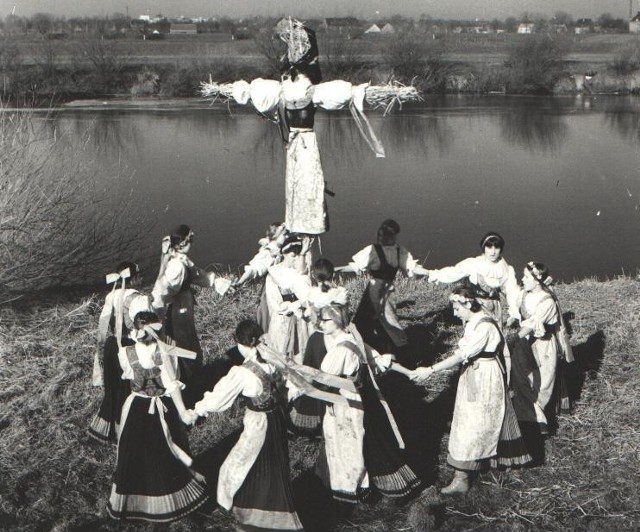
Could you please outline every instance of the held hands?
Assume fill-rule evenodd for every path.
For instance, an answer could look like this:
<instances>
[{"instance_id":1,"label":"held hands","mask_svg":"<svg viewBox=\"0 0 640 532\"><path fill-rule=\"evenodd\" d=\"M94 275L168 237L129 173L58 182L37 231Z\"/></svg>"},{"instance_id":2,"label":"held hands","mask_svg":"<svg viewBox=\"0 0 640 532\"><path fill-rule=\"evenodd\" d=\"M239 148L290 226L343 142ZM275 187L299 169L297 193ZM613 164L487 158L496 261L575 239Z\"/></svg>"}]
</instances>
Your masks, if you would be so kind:
<instances>
[{"instance_id":1,"label":"held hands","mask_svg":"<svg viewBox=\"0 0 640 532\"><path fill-rule=\"evenodd\" d=\"M179 414L182 421L185 425L190 426L194 424L197 420L199 416L198 415L194 410L190 409L191 410L185 410Z\"/></svg>"},{"instance_id":2,"label":"held hands","mask_svg":"<svg viewBox=\"0 0 640 532\"><path fill-rule=\"evenodd\" d=\"M411 381L417 383L415 384L424 385L430 376L433 375L434 371L432 367L419 367L412 371L412 375L410 377Z\"/></svg>"}]
</instances>

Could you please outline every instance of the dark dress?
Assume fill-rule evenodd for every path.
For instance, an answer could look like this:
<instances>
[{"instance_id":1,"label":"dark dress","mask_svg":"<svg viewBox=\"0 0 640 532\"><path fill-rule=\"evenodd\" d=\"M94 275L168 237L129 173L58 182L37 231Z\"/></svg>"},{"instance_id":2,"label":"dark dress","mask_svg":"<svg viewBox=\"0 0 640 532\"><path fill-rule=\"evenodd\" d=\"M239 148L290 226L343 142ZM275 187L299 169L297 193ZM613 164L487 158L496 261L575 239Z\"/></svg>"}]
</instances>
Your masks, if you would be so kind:
<instances>
[{"instance_id":1,"label":"dark dress","mask_svg":"<svg viewBox=\"0 0 640 532\"><path fill-rule=\"evenodd\" d=\"M119 423L123 404L131 390L129 380L122 380L122 371L118 357L119 346L115 335L116 317L112 314L109 326L109 335L106 340L103 349L104 394L98 412L93 418L87 431L89 436L102 443L116 443L117 437L117 427ZM121 341L123 346L132 345L133 341L129 337L129 333L133 326L129 313L129 307L133 299L140 296L140 292L133 292L123 299L123 320L121 334Z\"/></svg>"},{"instance_id":2,"label":"dark dress","mask_svg":"<svg viewBox=\"0 0 640 532\"><path fill-rule=\"evenodd\" d=\"M201 398L205 388L201 373L203 362L203 356L195 325L194 312L196 301L191 287L193 276L191 269L185 265L186 271L185 278L178 292L173 297L167 309L167 317L165 328L167 336L173 340L177 346L196 353L196 359L192 360L180 357L178 363L180 374L180 380L187 386L182 396L186 408L192 408L196 401Z\"/></svg>"},{"instance_id":3,"label":"dark dress","mask_svg":"<svg viewBox=\"0 0 640 532\"><path fill-rule=\"evenodd\" d=\"M112 518L119 520L142 520L154 522L167 522L177 520L194 511L209 499L203 479L189 468L191 461L185 427L182 423L172 399L167 395L161 379L163 362L158 352L154 356L154 367L147 369L141 366L134 346L126 347L126 354L134 374L131 384L132 392L125 403L122 416L122 429L118 445L117 465L107 511Z\"/></svg>"},{"instance_id":4,"label":"dark dress","mask_svg":"<svg viewBox=\"0 0 640 532\"><path fill-rule=\"evenodd\" d=\"M407 345L408 341L405 332L399 325L395 316L395 312L389 301L389 296L393 289L393 283L399 268L400 260L400 247L396 245L397 253L397 266L392 266L387 260L381 245L375 243L373 247L380 261L380 267L376 270L368 270L371 278L363 295L353 320L365 343L369 345L381 353L397 353L400 348ZM389 312L394 318L392 323L387 316Z\"/></svg>"}]
</instances>

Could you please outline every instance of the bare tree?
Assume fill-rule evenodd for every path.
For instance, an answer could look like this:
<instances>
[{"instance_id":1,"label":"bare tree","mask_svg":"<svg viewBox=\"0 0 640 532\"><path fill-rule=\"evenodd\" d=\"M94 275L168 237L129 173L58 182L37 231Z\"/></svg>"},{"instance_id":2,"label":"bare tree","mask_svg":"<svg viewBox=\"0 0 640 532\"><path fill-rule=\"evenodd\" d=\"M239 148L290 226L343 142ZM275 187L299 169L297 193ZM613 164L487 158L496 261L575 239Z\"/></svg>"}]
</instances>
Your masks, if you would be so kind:
<instances>
[{"instance_id":1,"label":"bare tree","mask_svg":"<svg viewBox=\"0 0 640 532\"><path fill-rule=\"evenodd\" d=\"M52 31L53 27L53 16L49 14L45 13L35 13L31 18L31 24L43 37Z\"/></svg>"}]
</instances>

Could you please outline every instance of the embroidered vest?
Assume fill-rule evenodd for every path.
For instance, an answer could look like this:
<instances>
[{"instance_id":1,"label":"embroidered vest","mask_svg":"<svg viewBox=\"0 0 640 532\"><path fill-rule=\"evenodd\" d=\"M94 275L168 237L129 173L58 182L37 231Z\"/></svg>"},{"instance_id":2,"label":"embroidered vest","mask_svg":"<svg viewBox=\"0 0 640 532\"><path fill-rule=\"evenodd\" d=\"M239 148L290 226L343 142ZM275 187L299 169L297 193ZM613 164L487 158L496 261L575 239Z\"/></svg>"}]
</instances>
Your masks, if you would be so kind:
<instances>
[{"instance_id":1,"label":"embroidered vest","mask_svg":"<svg viewBox=\"0 0 640 532\"><path fill-rule=\"evenodd\" d=\"M264 412L273 410L277 405L278 392L275 378L267 373L256 363L250 360L246 360L243 365L247 369L251 371L261 382L262 386L262 391L260 395L252 398L245 398L247 408L256 411Z\"/></svg>"},{"instance_id":2,"label":"embroidered vest","mask_svg":"<svg viewBox=\"0 0 640 532\"><path fill-rule=\"evenodd\" d=\"M161 376L161 368L162 362L160 354L157 349L153 356L154 367L150 368L143 368L139 361L135 346L128 346L126 349L127 357L132 368L134 376L131 382L131 388L133 392L140 393L152 397L161 396L165 394L166 390L162 385Z\"/></svg>"}]
</instances>

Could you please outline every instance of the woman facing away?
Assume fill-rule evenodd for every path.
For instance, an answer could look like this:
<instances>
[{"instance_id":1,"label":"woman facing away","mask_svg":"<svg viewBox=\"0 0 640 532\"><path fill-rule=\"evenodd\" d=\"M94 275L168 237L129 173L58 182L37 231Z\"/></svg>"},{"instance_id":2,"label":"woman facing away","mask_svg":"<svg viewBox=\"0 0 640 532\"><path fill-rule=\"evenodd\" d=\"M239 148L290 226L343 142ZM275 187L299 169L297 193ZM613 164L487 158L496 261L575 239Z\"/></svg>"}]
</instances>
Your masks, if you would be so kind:
<instances>
[{"instance_id":1,"label":"woman facing away","mask_svg":"<svg viewBox=\"0 0 640 532\"><path fill-rule=\"evenodd\" d=\"M115 443L117 427L119 423L123 404L130 392L129 381L122 379L122 371L118 358L119 348L135 343L128 336L133 327L133 320L139 312L151 310L148 296L142 294L137 289L141 282L138 264L127 261L118 264L115 272L106 276L107 284L113 284L111 292L107 295L99 319L97 357L102 353L103 361L98 380L104 387L103 398L98 413L94 416L88 429L88 435L100 442L110 442Z\"/></svg>"},{"instance_id":2,"label":"woman facing away","mask_svg":"<svg viewBox=\"0 0 640 532\"><path fill-rule=\"evenodd\" d=\"M282 245L283 261L269 268L265 284L265 294L270 317L266 340L270 347L288 358L292 358L304 351L308 337L308 326L304 319L304 306L310 286L310 279L305 273L305 255L308 250L309 240L295 235L290 235Z\"/></svg>"},{"instance_id":3,"label":"woman facing away","mask_svg":"<svg viewBox=\"0 0 640 532\"><path fill-rule=\"evenodd\" d=\"M320 309L318 317L318 327L321 331L314 334L309 344L320 352L308 354L320 361L319 366L322 372L340 377L353 383L350 389L341 389L340 396L348 401L327 404L322 421L322 432L324 444L315 470L326 487L330 489L335 499L351 508L360 500L367 501L374 485L381 494L391 497L409 497L420 492L421 483L403 457L404 444L391 413L375 382L374 373L390 370L397 371L408 376L412 373L394 362L392 355L381 355L365 347L356 330L348 330L349 321L346 307L338 304L330 304ZM295 387L291 386L290 398L295 399L299 392Z\"/></svg>"},{"instance_id":4,"label":"woman facing away","mask_svg":"<svg viewBox=\"0 0 640 532\"><path fill-rule=\"evenodd\" d=\"M242 530L303 530L294 507L290 472L286 424L283 404L285 400L282 379L276 368L264 360L257 348L262 331L259 325L253 320L246 320L239 323L236 332L238 339L238 349L244 360L242 364L232 366L227 375L220 380L212 391L205 393L203 399L195 403L196 416L206 416L211 412L219 412L229 409L238 397L243 397L246 407L243 423L244 429L238 441L229 454L220 469L217 488L217 500L220 506L231 513L238 521Z\"/></svg>"},{"instance_id":5,"label":"woman facing away","mask_svg":"<svg viewBox=\"0 0 640 532\"><path fill-rule=\"evenodd\" d=\"M194 239L194 232L186 225L180 225L172 231L171 235L163 239L163 252L159 274L152 292L152 309L162 317L166 315L165 330L168 338L174 342L176 346L195 352L197 356L195 360L179 359L180 377L187 387L185 397L186 405L191 407L202 392L199 388L198 377L199 370L202 366L203 356L195 325L194 315L195 297L190 285L194 284L206 287L214 287L219 294L224 294L230 285L228 281L211 272L207 272L196 266L188 256Z\"/></svg>"},{"instance_id":6,"label":"woman facing away","mask_svg":"<svg viewBox=\"0 0 640 532\"><path fill-rule=\"evenodd\" d=\"M520 323L516 338L511 344L513 362L512 369L512 380L515 393L514 400L514 407L525 432L536 432L541 435L548 434L548 422L545 412L552 398L556 381L559 359L568 362L573 362L573 355L568 342L568 337L556 297L550 287L552 281L547 266L538 262L529 262L524 269L522 278L523 286L520 311L523 319ZM556 397L568 410L569 404L567 395L559 392Z\"/></svg>"},{"instance_id":7,"label":"woman facing away","mask_svg":"<svg viewBox=\"0 0 640 532\"><path fill-rule=\"evenodd\" d=\"M184 423L190 424L193 418L187 412L182 400L183 383L178 380L176 358L161 349L158 336L162 326L157 315L151 312L141 312L136 315L131 336L135 343L119 349L119 357L124 379L130 380L131 392L123 407L118 441L117 464L107 510L111 517L118 520L142 520L154 522L167 522L179 519L194 511L208 500L207 491L202 477L190 469L192 462Z\"/></svg>"},{"instance_id":8,"label":"woman facing away","mask_svg":"<svg viewBox=\"0 0 640 532\"><path fill-rule=\"evenodd\" d=\"M339 272L368 273L369 281L352 322L362 335L364 342L380 352L395 353L409 342L399 322L391 296L394 290L394 280L399 269L407 276L427 275L428 271L418 264L409 251L395 241L401 228L395 220L387 219L381 225L377 233L377 243L366 247L353 256L352 261L349 265L335 269Z\"/></svg>"},{"instance_id":9,"label":"woman facing away","mask_svg":"<svg viewBox=\"0 0 640 532\"><path fill-rule=\"evenodd\" d=\"M449 439L448 464L455 470L453 481L440 491L444 494L464 493L468 491L471 480L478 472L491 467L513 467L523 465L532 460L525 449L508 393L509 353L498 324L483 308L472 288L457 288L450 297L454 314L465 323L463 336L458 343L458 348L447 358L429 367L417 368L412 379L423 384L434 373L462 365L457 389Z\"/></svg>"},{"instance_id":10,"label":"woman facing away","mask_svg":"<svg viewBox=\"0 0 640 532\"><path fill-rule=\"evenodd\" d=\"M502 307L501 298L506 298L508 309L508 324L512 324L520 318L517 301L519 289L514 270L506 261L503 256L505 241L498 233L491 231L482 237L480 244L482 255L465 259L453 266L428 271L429 282L453 283L465 279L485 292L488 295L479 299L485 310L502 326Z\"/></svg>"}]
</instances>

